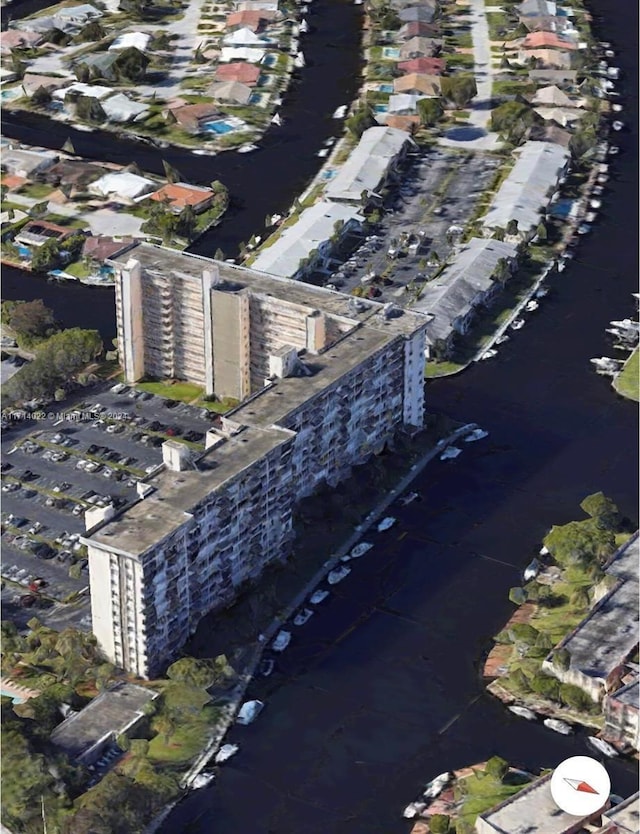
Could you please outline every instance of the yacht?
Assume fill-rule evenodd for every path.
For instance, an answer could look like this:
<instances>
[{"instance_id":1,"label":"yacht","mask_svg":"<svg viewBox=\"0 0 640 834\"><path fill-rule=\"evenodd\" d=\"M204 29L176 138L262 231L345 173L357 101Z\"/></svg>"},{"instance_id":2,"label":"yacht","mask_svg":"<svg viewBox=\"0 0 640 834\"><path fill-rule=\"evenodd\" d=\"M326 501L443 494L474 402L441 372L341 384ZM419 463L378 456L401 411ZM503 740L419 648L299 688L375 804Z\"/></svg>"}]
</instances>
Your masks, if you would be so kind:
<instances>
[{"instance_id":1,"label":"yacht","mask_svg":"<svg viewBox=\"0 0 640 834\"><path fill-rule=\"evenodd\" d=\"M535 298L540 299L546 297L548 294L548 289L544 287L539 287L534 294Z\"/></svg>"},{"instance_id":2,"label":"yacht","mask_svg":"<svg viewBox=\"0 0 640 834\"><path fill-rule=\"evenodd\" d=\"M620 131L624 128L624 124L622 121L616 120L612 122L612 127L614 131Z\"/></svg>"},{"instance_id":3,"label":"yacht","mask_svg":"<svg viewBox=\"0 0 640 834\"><path fill-rule=\"evenodd\" d=\"M519 717L524 718L529 721L536 720L536 716L534 712L523 706L514 705L507 707L511 712Z\"/></svg>"},{"instance_id":4,"label":"yacht","mask_svg":"<svg viewBox=\"0 0 640 834\"><path fill-rule=\"evenodd\" d=\"M271 646L272 650L276 652L283 652L288 646L291 640L291 633L282 629L277 635Z\"/></svg>"},{"instance_id":5,"label":"yacht","mask_svg":"<svg viewBox=\"0 0 640 834\"><path fill-rule=\"evenodd\" d=\"M216 764L220 764L230 759L234 755L238 752L239 746L235 744L223 744L215 756L214 760Z\"/></svg>"},{"instance_id":6,"label":"yacht","mask_svg":"<svg viewBox=\"0 0 640 834\"><path fill-rule=\"evenodd\" d=\"M317 152L316 156L320 158L325 158L327 157L329 153L329 149L327 148L323 148Z\"/></svg>"},{"instance_id":7,"label":"yacht","mask_svg":"<svg viewBox=\"0 0 640 834\"><path fill-rule=\"evenodd\" d=\"M304 608L294 617L293 622L295 626L301 626L305 624L313 615L314 611L308 608Z\"/></svg>"},{"instance_id":8,"label":"yacht","mask_svg":"<svg viewBox=\"0 0 640 834\"><path fill-rule=\"evenodd\" d=\"M388 530L395 525L396 521L396 517L386 517L381 520L377 526L378 532L384 532Z\"/></svg>"},{"instance_id":9,"label":"yacht","mask_svg":"<svg viewBox=\"0 0 640 834\"><path fill-rule=\"evenodd\" d=\"M611 107L612 111L618 113L623 111L623 107L622 105L618 103L614 103Z\"/></svg>"},{"instance_id":10,"label":"yacht","mask_svg":"<svg viewBox=\"0 0 640 834\"><path fill-rule=\"evenodd\" d=\"M196 775L191 784L194 789L199 789L207 786L214 780L215 776L213 773L201 773Z\"/></svg>"},{"instance_id":11,"label":"yacht","mask_svg":"<svg viewBox=\"0 0 640 834\"><path fill-rule=\"evenodd\" d=\"M239 147L237 151L239 153L249 153L258 150L258 145L252 143L248 143Z\"/></svg>"},{"instance_id":12,"label":"yacht","mask_svg":"<svg viewBox=\"0 0 640 834\"><path fill-rule=\"evenodd\" d=\"M607 69L607 77L610 79L618 79L620 74L620 68L616 67L610 66Z\"/></svg>"},{"instance_id":13,"label":"yacht","mask_svg":"<svg viewBox=\"0 0 640 834\"><path fill-rule=\"evenodd\" d=\"M294 60L294 66L297 68L303 68L306 64L303 53L302 52L298 52Z\"/></svg>"},{"instance_id":14,"label":"yacht","mask_svg":"<svg viewBox=\"0 0 640 834\"><path fill-rule=\"evenodd\" d=\"M480 428L476 428L468 435L464 438L464 442L475 442L482 439L486 438L490 432Z\"/></svg>"},{"instance_id":15,"label":"yacht","mask_svg":"<svg viewBox=\"0 0 640 834\"><path fill-rule=\"evenodd\" d=\"M348 105L342 105L335 109L333 114L333 118L337 119L341 119L345 117L347 110Z\"/></svg>"},{"instance_id":16,"label":"yacht","mask_svg":"<svg viewBox=\"0 0 640 834\"><path fill-rule=\"evenodd\" d=\"M487 360L492 358L496 356L498 352L494 349L489 349L485 351L484 352L480 357L481 360Z\"/></svg>"},{"instance_id":17,"label":"yacht","mask_svg":"<svg viewBox=\"0 0 640 834\"><path fill-rule=\"evenodd\" d=\"M309 599L309 603L316 605L326 600L329 595L329 591L323 589L319 589L312 594Z\"/></svg>"},{"instance_id":18,"label":"yacht","mask_svg":"<svg viewBox=\"0 0 640 834\"><path fill-rule=\"evenodd\" d=\"M543 721L543 725L548 728L558 733L565 735L569 735L573 733L573 727L570 725L558 719L548 718Z\"/></svg>"},{"instance_id":19,"label":"yacht","mask_svg":"<svg viewBox=\"0 0 640 834\"><path fill-rule=\"evenodd\" d=\"M298 29L299 29L299 33L307 33L309 28L307 23L304 19L299 26Z\"/></svg>"},{"instance_id":20,"label":"yacht","mask_svg":"<svg viewBox=\"0 0 640 834\"><path fill-rule=\"evenodd\" d=\"M589 201L589 206L594 209L597 209L601 208L602 204L601 200L597 199L593 199Z\"/></svg>"},{"instance_id":21,"label":"yacht","mask_svg":"<svg viewBox=\"0 0 640 834\"><path fill-rule=\"evenodd\" d=\"M592 358L590 361L595 367L598 374L609 376L613 376L619 371L622 365L622 361L606 357Z\"/></svg>"},{"instance_id":22,"label":"yacht","mask_svg":"<svg viewBox=\"0 0 640 834\"><path fill-rule=\"evenodd\" d=\"M257 700L251 700L244 703L241 707L237 715L236 720L236 724L247 725L252 723L262 710L264 707L264 702Z\"/></svg>"},{"instance_id":23,"label":"yacht","mask_svg":"<svg viewBox=\"0 0 640 834\"><path fill-rule=\"evenodd\" d=\"M343 565L331 571L327 576L327 580L330 585L334 585L340 582L350 574L351 569Z\"/></svg>"},{"instance_id":24,"label":"yacht","mask_svg":"<svg viewBox=\"0 0 640 834\"><path fill-rule=\"evenodd\" d=\"M440 460L445 461L445 460L454 459L460 455L462 451L461 449L455 446L449 446L440 454Z\"/></svg>"},{"instance_id":25,"label":"yacht","mask_svg":"<svg viewBox=\"0 0 640 834\"><path fill-rule=\"evenodd\" d=\"M607 742L595 736L588 737L588 742L597 750L604 755L610 758L616 757L618 755L618 751L611 745Z\"/></svg>"},{"instance_id":26,"label":"yacht","mask_svg":"<svg viewBox=\"0 0 640 834\"><path fill-rule=\"evenodd\" d=\"M538 309L539 305L537 301L533 300L531 300L526 304L524 309L528 312L532 312Z\"/></svg>"},{"instance_id":27,"label":"yacht","mask_svg":"<svg viewBox=\"0 0 640 834\"><path fill-rule=\"evenodd\" d=\"M413 802L406 806L403 812L403 818L408 819L413 819L423 812L427 807L427 803L423 802Z\"/></svg>"},{"instance_id":28,"label":"yacht","mask_svg":"<svg viewBox=\"0 0 640 834\"><path fill-rule=\"evenodd\" d=\"M350 559L356 559L362 557L366 553L373 548L373 544L366 542L361 542L354 547L351 551L349 555Z\"/></svg>"},{"instance_id":29,"label":"yacht","mask_svg":"<svg viewBox=\"0 0 640 834\"><path fill-rule=\"evenodd\" d=\"M523 574L523 578L526 583L536 578L539 573L541 565L539 561L534 558L526 568Z\"/></svg>"},{"instance_id":30,"label":"yacht","mask_svg":"<svg viewBox=\"0 0 640 834\"><path fill-rule=\"evenodd\" d=\"M515 330L519 330L520 329L524 326L525 322L523 319L516 319L510 324L511 329Z\"/></svg>"},{"instance_id":31,"label":"yacht","mask_svg":"<svg viewBox=\"0 0 640 834\"><path fill-rule=\"evenodd\" d=\"M498 345L500 345L508 341L509 341L509 336L505 334L503 334L497 338L495 342Z\"/></svg>"},{"instance_id":32,"label":"yacht","mask_svg":"<svg viewBox=\"0 0 640 834\"><path fill-rule=\"evenodd\" d=\"M445 772L436 777L427 784L423 795L425 799L433 799L437 798L445 787L450 783L452 776L451 772Z\"/></svg>"},{"instance_id":33,"label":"yacht","mask_svg":"<svg viewBox=\"0 0 640 834\"><path fill-rule=\"evenodd\" d=\"M539 555L544 556L550 555L550 552L548 548L544 545L540 548L539 553Z\"/></svg>"},{"instance_id":34,"label":"yacht","mask_svg":"<svg viewBox=\"0 0 640 834\"><path fill-rule=\"evenodd\" d=\"M593 212L588 212L585 217L585 219L587 223L594 223L597 217L597 213L592 211Z\"/></svg>"},{"instance_id":35,"label":"yacht","mask_svg":"<svg viewBox=\"0 0 640 834\"><path fill-rule=\"evenodd\" d=\"M583 223L578 227L577 234L580 235L584 235L589 234L592 228L588 223Z\"/></svg>"}]
</instances>

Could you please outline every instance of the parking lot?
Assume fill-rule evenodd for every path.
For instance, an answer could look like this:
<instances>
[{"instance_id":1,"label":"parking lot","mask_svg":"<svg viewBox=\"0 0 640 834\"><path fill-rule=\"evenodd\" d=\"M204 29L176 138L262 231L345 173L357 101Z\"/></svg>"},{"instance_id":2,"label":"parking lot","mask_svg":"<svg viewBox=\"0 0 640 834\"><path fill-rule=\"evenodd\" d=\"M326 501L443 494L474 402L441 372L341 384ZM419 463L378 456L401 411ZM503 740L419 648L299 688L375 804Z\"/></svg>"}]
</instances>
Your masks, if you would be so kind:
<instances>
[{"instance_id":1,"label":"parking lot","mask_svg":"<svg viewBox=\"0 0 640 834\"><path fill-rule=\"evenodd\" d=\"M491 184L501 160L488 154L455 152L442 148L436 148L414 157L401 183L387 202L384 215L377 231L363 240L351 240L352 252L345 255L345 262L325 281L346 293L351 293L358 287L361 294L383 302L393 302L405 305L411 302L422 285L434 276L448 256L470 218L482 194Z\"/></svg>"},{"instance_id":2,"label":"parking lot","mask_svg":"<svg viewBox=\"0 0 640 834\"><path fill-rule=\"evenodd\" d=\"M196 451L204 449L204 435L217 415L213 413L118 385L101 385L66 402L53 414L17 412L9 416L2 437L2 576L5 583L2 601L20 609L38 609L38 616L64 622L65 614L55 603L69 602L79 594L85 594L88 584L87 549L78 541L85 530L84 512L93 506L103 507L112 504L118 508L136 499L136 484L162 462L161 443L170 438L184 442ZM85 623L87 614L86 607L75 605L74 622Z\"/></svg>"}]
</instances>

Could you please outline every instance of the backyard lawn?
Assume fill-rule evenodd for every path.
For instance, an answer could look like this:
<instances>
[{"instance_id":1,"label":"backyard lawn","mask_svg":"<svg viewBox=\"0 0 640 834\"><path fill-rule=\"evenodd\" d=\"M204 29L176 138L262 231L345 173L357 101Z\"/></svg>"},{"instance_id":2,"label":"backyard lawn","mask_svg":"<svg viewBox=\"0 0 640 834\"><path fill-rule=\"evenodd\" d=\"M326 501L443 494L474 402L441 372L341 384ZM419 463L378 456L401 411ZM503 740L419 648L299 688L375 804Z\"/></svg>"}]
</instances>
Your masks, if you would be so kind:
<instances>
[{"instance_id":1,"label":"backyard lawn","mask_svg":"<svg viewBox=\"0 0 640 834\"><path fill-rule=\"evenodd\" d=\"M457 820L456 834L471 834L478 815L498 804L523 789L522 781L510 778L510 773L505 779L506 784L489 773L477 771L464 779L459 780L455 789L455 798L462 801ZM509 783L518 781L518 784Z\"/></svg>"}]
</instances>

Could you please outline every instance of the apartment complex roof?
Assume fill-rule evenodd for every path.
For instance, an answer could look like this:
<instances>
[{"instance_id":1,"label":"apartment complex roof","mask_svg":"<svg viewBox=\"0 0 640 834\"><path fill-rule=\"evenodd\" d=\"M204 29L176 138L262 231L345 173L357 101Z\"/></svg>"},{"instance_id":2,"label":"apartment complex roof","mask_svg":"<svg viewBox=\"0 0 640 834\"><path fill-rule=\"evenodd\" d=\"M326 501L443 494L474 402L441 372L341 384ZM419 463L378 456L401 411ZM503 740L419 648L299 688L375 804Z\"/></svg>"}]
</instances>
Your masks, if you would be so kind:
<instances>
[{"instance_id":1,"label":"apartment complex roof","mask_svg":"<svg viewBox=\"0 0 640 834\"><path fill-rule=\"evenodd\" d=\"M335 230L335 224L339 222L346 223L353 220L361 222L365 219L354 207L340 204L322 201L317 203L303 211L295 224L285 229L273 244L259 253L252 265L253 269L288 278L292 277L297 272L301 260L305 258L333 235Z\"/></svg>"},{"instance_id":2,"label":"apartment complex roof","mask_svg":"<svg viewBox=\"0 0 640 834\"><path fill-rule=\"evenodd\" d=\"M432 343L446 340L454 329L454 323L459 317L467 314L478 302L478 297L483 295L495 285L494 277L498 263L503 259L510 263L516 258L517 248L514 244L492 239L480 238L473 238L459 253L454 262L447 267L440 276L427 285L418 302L411 306L413 310L434 315L434 319L427 325L427 336Z\"/></svg>"},{"instance_id":3,"label":"apartment complex roof","mask_svg":"<svg viewBox=\"0 0 640 834\"><path fill-rule=\"evenodd\" d=\"M516 163L494 197L483 222L485 228L506 227L511 220L517 220L519 232L525 232L538 225L540 218L540 209L546 206L569 157L569 151L562 146L547 142L528 141L520 149Z\"/></svg>"},{"instance_id":4,"label":"apartment complex roof","mask_svg":"<svg viewBox=\"0 0 640 834\"><path fill-rule=\"evenodd\" d=\"M611 834L636 834L640 829L640 793L637 792L606 812L603 816L603 821L615 823L615 827L612 829Z\"/></svg>"},{"instance_id":5,"label":"apartment complex roof","mask_svg":"<svg viewBox=\"0 0 640 834\"><path fill-rule=\"evenodd\" d=\"M363 133L358 144L338 173L331 181L325 192L328 199L359 202L363 191L372 192L378 187L391 163L403 149L409 138L405 132L387 127L371 127Z\"/></svg>"},{"instance_id":6,"label":"apartment complex roof","mask_svg":"<svg viewBox=\"0 0 640 834\"><path fill-rule=\"evenodd\" d=\"M620 548L605 568L607 574L617 577L619 581L611 591L596 604L581 622L559 645L568 650L570 657L570 668L578 670L586 676L605 680L612 671L623 662L638 644L638 596L640 591L638 577L640 554L640 542L637 532L632 539Z\"/></svg>"}]
</instances>

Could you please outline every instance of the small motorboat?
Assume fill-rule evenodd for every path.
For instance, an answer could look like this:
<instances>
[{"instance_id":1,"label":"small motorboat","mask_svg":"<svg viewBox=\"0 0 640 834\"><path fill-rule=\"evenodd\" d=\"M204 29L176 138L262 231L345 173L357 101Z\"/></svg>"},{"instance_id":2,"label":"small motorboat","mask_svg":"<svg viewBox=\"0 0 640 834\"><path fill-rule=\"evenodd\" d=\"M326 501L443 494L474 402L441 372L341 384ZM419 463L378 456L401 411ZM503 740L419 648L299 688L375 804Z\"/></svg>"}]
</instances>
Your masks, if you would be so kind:
<instances>
[{"instance_id":1,"label":"small motorboat","mask_svg":"<svg viewBox=\"0 0 640 834\"><path fill-rule=\"evenodd\" d=\"M413 819L423 812L427 807L427 803L423 802L413 802L406 806L403 812L403 818L408 819Z\"/></svg>"},{"instance_id":2,"label":"small motorboat","mask_svg":"<svg viewBox=\"0 0 640 834\"><path fill-rule=\"evenodd\" d=\"M304 56L302 52L298 52L294 60L294 66L297 68L303 68L306 64Z\"/></svg>"},{"instance_id":3,"label":"small motorboat","mask_svg":"<svg viewBox=\"0 0 640 834\"><path fill-rule=\"evenodd\" d=\"M455 446L449 446L440 454L440 460L444 461L457 458L461 454L462 450Z\"/></svg>"},{"instance_id":4,"label":"small motorboat","mask_svg":"<svg viewBox=\"0 0 640 834\"><path fill-rule=\"evenodd\" d=\"M509 711L516 715L529 721L536 720L536 716L534 712L523 706L514 705L508 707Z\"/></svg>"},{"instance_id":5,"label":"small motorboat","mask_svg":"<svg viewBox=\"0 0 640 834\"><path fill-rule=\"evenodd\" d=\"M523 578L526 583L536 578L540 570L541 565L537 559L533 559L530 563L525 569L523 574Z\"/></svg>"},{"instance_id":6,"label":"small motorboat","mask_svg":"<svg viewBox=\"0 0 640 834\"><path fill-rule=\"evenodd\" d=\"M525 325L525 321L522 319L516 319L510 324L511 329L515 330L519 330L520 329Z\"/></svg>"},{"instance_id":7,"label":"small motorboat","mask_svg":"<svg viewBox=\"0 0 640 834\"><path fill-rule=\"evenodd\" d=\"M330 137L323 143L324 147L331 147L335 144L336 140L336 138L334 137Z\"/></svg>"},{"instance_id":8,"label":"small motorboat","mask_svg":"<svg viewBox=\"0 0 640 834\"><path fill-rule=\"evenodd\" d=\"M333 116L334 119L343 119L346 114L348 106L346 105L341 105L334 111Z\"/></svg>"},{"instance_id":9,"label":"small motorboat","mask_svg":"<svg viewBox=\"0 0 640 834\"><path fill-rule=\"evenodd\" d=\"M588 212L585 217L585 219L587 223L594 223L597 217L597 213L595 212Z\"/></svg>"},{"instance_id":10,"label":"small motorboat","mask_svg":"<svg viewBox=\"0 0 640 834\"><path fill-rule=\"evenodd\" d=\"M213 773L201 773L196 775L191 784L193 789L199 789L207 786L214 780L215 776Z\"/></svg>"},{"instance_id":11,"label":"small motorboat","mask_svg":"<svg viewBox=\"0 0 640 834\"><path fill-rule=\"evenodd\" d=\"M270 217L270 225L276 225L283 219L281 214L275 214Z\"/></svg>"},{"instance_id":12,"label":"small motorboat","mask_svg":"<svg viewBox=\"0 0 640 834\"><path fill-rule=\"evenodd\" d=\"M602 204L601 200L597 199L593 199L589 201L589 206L594 209L600 209L602 205Z\"/></svg>"},{"instance_id":13,"label":"small motorboat","mask_svg":"<svg viewBox=\"0 0 640 834\"><path fill-rule=\"evenodd\" d=\"M312 609L304 608L294 617L293 622L295 626L301 626L307 623L309 619L313 616L314 612Z\"/></svg>"},{"instance_id":14,"label":"small motorboat","mask_svg":"<svg viewBox=\"0 0 640 834\"><path fill-rule=\"evenodd\" d=\"M497 338L495 342L498 346L499 345L503 344L509 341L509 336L505 334L503 334Z\"/></svg>"},{"instance_id":15,"label":"small motorboat","mask_svg":"<svg viewBox=\"0 0 640 834\"><path fill-rule=\"evenodd\" d=\"M563 257L556 262L556 268L559 273L562 273L566 268L566 261L567 259Z\"/></svg>"},{"instance_id":16,"label":"small motorboat","mask_svg":"<svg viewBox=\"0 0 640 834\"><path fill-rule=\"evenodd\" d=\"M543 725L548 728L554 731L563 735L569 735L573 733L573 727L570 725L558 719L548 718L543 721Z\"/></svg>"},{"instance_id":17,"label":"small motorboat","mask_svg":"<svg viewBox=\"0 0 640 834\"><path fill-rule=\"evenodd\" d=\"M611 49L606 49L604 55L605 53L605 57L610 58L614 58L615 56L615 54L613 50Z\"/></svg>"},{"instance_id":18,"label":"small motorboat","mask_svg":"<svg viewBox=\"0 0 640 834\"><path fill-rule=\"evenodd\" d=\"M404 496L400 499L400 503L402 506L406 506L421 498L418 492L411 492Z\"/></svg>"},{"instance_id":19,"label":"small motorboat","mask_svg":"<svg viewBox=\"0 0 640 834\"><path fill-rule=\"evenodd\" d=\"M580 235L585 235L591 232L592 228L588 223L582 223L577 230L577 234Z\"/></svg>"},{"instance_id":20,"label":"small motorboat","mask_svg":"<svg viewBox=\"0 0 640 834\"><path fill-rule=\"evenodd\" d=\"M533 300L531 300L526 304L524 309L528 312L532 312L538 309L539 305L537 301Z\"/></svg>"},{"instance_id":21,"label":"small motorboat","mask_svg":"<svg viewBox=\"0 0 640 834\"><path fill-rule=\"evenodd\" d=\"M316 605L321 603L329 597L329 591L323 589L319 589L312 594L309 599L309 603Z\"/></svg>"},{"instance_id":22,"label":"small motorboat","mask_svg":"<svg viewBox=\"0 0 640 834\"><path fill-rule=\"evenodd\" d=\"M344 565L333 570L328 574L327 578L327 582L331 585L337 584L346 578L351 572L351 568Z\"/></svg>"},{"instance_id":23,"label":"small motorboat","mask_svg":"<svg viewBox=\"0 0 640 834\"><path fill-rule=\"evenodd\" d=\"M618 751L611 745L607 742L595 736L590 736L587 740L594 748L607 757L612 758L618 756Z\"/></svg>"},{"instance_id":24,"label":"small motorboat","mask_svg":"<svg viewBox=\"0 0 640 834\"><path fill-rule=\"evenodd\" d=\"M609 155L613 156L617 155L620 151L619 147L615 145L612 145L609 149ZM595 193L595 188L594 191Z\"/></svg>"},{"instance_id":25,"label":"small motorboat","mask_svg":"<svg viewBox=\"0 0 640 834\"><path fill-rule=\"evenodd\" d=\"M258 150L259 146L252 143L247 144L243 145L238 148L237 152L243 154L252 152Z\"/></svg>"},{"instance_id":26,"label":"small motorboat","mask_svg":"<svg viewBox=\"0 0 640 834\"><path fill-rule=\"evenodd\" d=\"M215 756L214 760L216 764L220 764L228 760L233 756L239 751L239 746L235 744L223 744Z\"/></svg>"},{"instance_id":27,"label":"small motorboat","mask_svg":"<svg viewBox=\"0 0 640 834\"><path fill-rule=\"evenodd\" d=\"M271 120L271 124L278 126L282 126L282 120L279 114L275 113Z\"/></svg>"},{"instance_id":28,"label":"small motorboat","mask_svg":"<svg viewBox=\"0 0 640 834\"><path fill-rule=\"evenodd\" d=\"M464 442L469 443L478 441L487 437L489 432L480 428L476 428L469 434L464 438Z\"/></svg>"},{"instance_id":29,"label":"small motorboat","mask_svg":"<svg viewBox=\"0 0 640 834\"><path fill-rule=\"evenodd\" d=\"M354 547L351 551L349 555L350 559L356 559L362 557L366 553L373 548L373 544L366 542L361 542Z\"/></svg>"},{"instance_id":30,"label":"small motorboat","mask_svg":"<svg viewBox=\"0 0 640 834\"><path fill-rule=\"evenodd\" d=\"M377 532L384 532L388 530L396 524L397 518L389 516L382 519L377 526Z\"/></svg>"},{"instance_id":31,"label":"small motorboat","mask_svg":"<svg viewBox=\"0 0 640 834\"><path fill-rule=\"evenodd\" d=\"M607 78L612 79L618 79L620 75L620 68L611 66L607 67Z\"/></svg>"},{"instance_id":32,"label":"small motorboat","mask_svg":"<svg viewBox=\"0 0 640 834\"><path fill-rule=\"evenodd\" d=\"M622 105L618 103L613 103L615 104L612 104L611 108L613 112L619 113L623 111L623 107Z\"/></svg>"},{"instance_id":33,"label":"small motorboat","mask_svg":"<svg viewBox=\"0 0 640 834\"><path fill-rule=\"evenodd\" d=\"M596 179L596 181L599 185L603 185L607 183L609 178L607 174L599 174Z\"/></svg>"},{"instance_id":34,"label":"small motorboat","mask_svg":"<svg viewBox=\"0 0 640 834\"><path fill-rule=\"evenodd\" d=\"M291 633L282 629L277 635L271 646L272 650L279 653L284 651L290 643L291 639Z\"/></svg>"},{"instance_id":35,"label":"small motorboat","mask_svg":"<svg viewBox=\"0 0 640 834\"><path fill-rule=\"evenodd\" d=\"M544 545L540 548L539 553L539 555L544 556L550 555L550 552L548 548Z\"/></svg>"},{"instance_id":36,"label":"small motorboat","mask_svg":"<svg viewBox=\"0 0 640 834\"><path fill-rule=\"evenodd\" d=\"M621 131L624 127L624 123L622 121L618 120L614 120L612 124L612 129L617 132Z\"/></svg>"},{"instance_id":37,"label":"small motorboat","mask_svg":"<svg viewBox=\"0 0 640 834\"><path fill-rule=\"evenodd\" d=\"M450 783L452 776L451 772L445 772L436 777L427 784L423 793L423 797L426 799L433 799L437 798L445 787Z\"/></svg>"},{"instance_id":38,"label":"small motorboat","mask_svg":"<svg viewBox=\"0 0 640 834\"><path fill-rule=\"evenodd\" d=\"M299 33L307 33L309 28L307 23L304 19L300 24L298 28L299 29Z\"/></svg>"},{"instance_id":39,"label":"small motorboat","mask_svg":"<svg viewBox=\"0 0 640 834\"><path fill-rule=\"evenodd\" d=\"M498 353L495 349L488 349L480 356L480 360L484 361L495 357Z\"/></svg>"},{"instance_id":40,"label":"small motorboat","mask_svg":"<svg viewBox=\"0 0 640 834\"><path fill-rule=\"evenodd\" d=\"M259 674L263 677L269 677L274 670L275 666L275 661L271 658L266 658L262 660L258 669Z\"/></svg>"},{"instance_id":41,"label":"small motorboat","mask_svg":"<svg viewBox=\"0 0 640 834\"><path fill-rule=\"evenodd\" d=\"M236 718L236 723L242 725L247 725L253 722L260 713L264 707L264 702L257 700L251 700L244 703L241 707Z\"/></svg>"},{"instance_id":42,"label":"small motorboat","mask_svg":"<svg viewBox=\"0 0 640 834\"><path fill-rule=\"evenodd\" d=\"M539 287L534 294L535 298L540 299L546 297L548 294L548 289L544 287Z\"/></svg>"},{"instance_id":43,"label":"small motorboat","mask_svg":"<svg viewBox=\"0 0 640 834\"><path fill-rule=\"evenodd\" d=\"M316 156L320 158L325 158L327 157L329 153L329 149L327 148L323 148L317 152Z\"/></svg>"}]
</instances>

